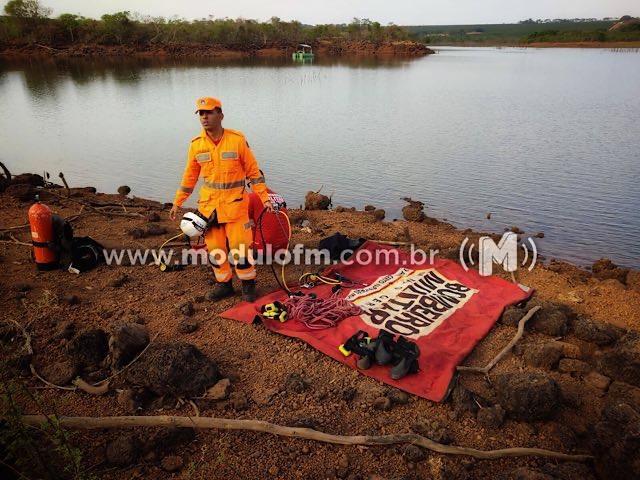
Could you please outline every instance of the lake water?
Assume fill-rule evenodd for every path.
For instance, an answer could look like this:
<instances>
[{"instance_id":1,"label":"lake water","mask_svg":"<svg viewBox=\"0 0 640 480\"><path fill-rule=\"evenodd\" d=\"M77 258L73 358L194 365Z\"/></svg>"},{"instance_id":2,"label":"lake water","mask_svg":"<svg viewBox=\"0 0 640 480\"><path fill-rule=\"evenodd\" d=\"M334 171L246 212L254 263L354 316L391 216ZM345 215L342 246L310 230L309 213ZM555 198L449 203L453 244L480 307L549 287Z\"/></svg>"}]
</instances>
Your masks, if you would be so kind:
<instances>
[{"instance_id":1,"label":"lake water","mask_svg":"<svg viewBox=\"0 0 640 480\"><path fill-rule=\"evenodd\" d=\"M0 157L13 172L48 170L54 177L62 170L72 186L94 185L101 191L114 192L119 185L128 184L135 195L170 202L181 176L189 140L200 131L193 105L195 97L213 95L223 99L226 126L244 131L267 177L268 184L285 196L291 206L301 204L306 191L323 187L323 193L333 193L334 205L362 207L370 203L387 210L387 219L399 217L404 195L426 202L428 215L446 219L457 226L499 232L514 224L530 234L543 231L546 238L537 242L541 254L587 264L604 255L625 266L640 266L640 53L592 49L440 48L438 54L413 60L318 61L311 65L293 65L290 61L193 62L133 60L0 63Z\"/></svg>"}]
</instances>

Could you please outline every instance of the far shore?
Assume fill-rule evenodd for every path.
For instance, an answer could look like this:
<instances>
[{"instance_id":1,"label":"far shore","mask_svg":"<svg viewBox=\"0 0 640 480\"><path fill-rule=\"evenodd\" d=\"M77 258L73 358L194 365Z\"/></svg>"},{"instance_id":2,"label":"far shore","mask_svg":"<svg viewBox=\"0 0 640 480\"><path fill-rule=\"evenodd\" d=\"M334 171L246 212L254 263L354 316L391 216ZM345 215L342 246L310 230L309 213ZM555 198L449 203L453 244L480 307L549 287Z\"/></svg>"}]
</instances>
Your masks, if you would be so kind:
<instances>
[{"instance_id":1,"label":"far shore","mask_svg":"<svg viewBox=\"0 0 640 480\"><path fill-rule=\"evenodd\" d=\"M429 45L430 48L435 49L443 47L485 47L522 48L594 48L615 49L619 48L630 49L635 49L640 48L640 41L630 41L628 42L545 42L523 43L500 43L478 42L469 42L445 44L437 44Z\"/></svg>"},{"instance_id":2,"label":"far shore","mask_svg":"<svg viewBox=\"0 0 640 480\"><path fill-rule=\"evenodd\" d=\"M217 44L153 44L131 45L76 44L59 46L31 43L26 44L0 45L0 57L9 58L32 57L52 57L61 58L84 57L191 57L232 59L237 58L290 58L292 53L296 51L297 46L285 44L250 47L236 47ZM325 57L331 56L394 57L417 57L436 53L422 43L410 41L389 41L385 42L321 40L313 44L314 55Z\"/></svg>"}]
</instances>

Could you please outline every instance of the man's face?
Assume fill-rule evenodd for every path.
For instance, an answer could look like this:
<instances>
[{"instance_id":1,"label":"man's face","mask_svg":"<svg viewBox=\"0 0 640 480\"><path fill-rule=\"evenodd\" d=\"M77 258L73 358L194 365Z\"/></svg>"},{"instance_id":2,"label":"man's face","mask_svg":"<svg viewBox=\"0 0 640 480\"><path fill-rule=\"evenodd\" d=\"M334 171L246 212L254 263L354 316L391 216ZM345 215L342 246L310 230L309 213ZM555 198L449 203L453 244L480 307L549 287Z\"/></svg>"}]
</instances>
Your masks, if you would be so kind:
<instances>
[{"instance_id":1,"label":"man's face","mask_svg":"<svg viewBox=\"0 0 640 480\"><path fill-rule=\"evenodd\" d=\"M222 120L224 116L220 109L216 109L212 110L199 110L199 117L201 125L206 129L215 129L220 127Z\"/></svg>"}]
</instances>

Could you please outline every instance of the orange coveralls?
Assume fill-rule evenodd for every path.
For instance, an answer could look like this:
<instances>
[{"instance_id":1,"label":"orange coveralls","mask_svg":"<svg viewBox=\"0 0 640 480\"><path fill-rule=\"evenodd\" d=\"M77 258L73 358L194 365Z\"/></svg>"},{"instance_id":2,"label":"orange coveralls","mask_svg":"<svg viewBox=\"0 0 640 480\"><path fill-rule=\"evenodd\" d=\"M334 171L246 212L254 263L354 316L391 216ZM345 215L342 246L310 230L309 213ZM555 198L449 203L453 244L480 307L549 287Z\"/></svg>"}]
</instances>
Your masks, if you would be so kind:
<instances>
[{"instance_id":1,"label":"orange coveralls","mask_svg":"<svg viewBox=\"0 0 640 480\"><path fill-rule=\"evenodd\" d=\"M175 195L174 204L181 206L191 194L200 176L204 179L198 202L198 209L206 218L211 218L215 211L216 220L205 233L205 241L209 252L225 252L224 258L217 254L215 258L210 257L217 282L226 282L232 280L232 272L228 257L229 250L239 253L233 259L237 277L242 280L253 280L256 275L255 267L250 260L250 247L252 243L252 231L248 213L249 196L245 189L245 179L249 179L252 189L260 198L263 204L269 199L264 177L260 173L258 164L242 132L225 128L220 142L216 145L203 129L199 135L192 139L181 184Z\"/></svg>"}]
</instances>

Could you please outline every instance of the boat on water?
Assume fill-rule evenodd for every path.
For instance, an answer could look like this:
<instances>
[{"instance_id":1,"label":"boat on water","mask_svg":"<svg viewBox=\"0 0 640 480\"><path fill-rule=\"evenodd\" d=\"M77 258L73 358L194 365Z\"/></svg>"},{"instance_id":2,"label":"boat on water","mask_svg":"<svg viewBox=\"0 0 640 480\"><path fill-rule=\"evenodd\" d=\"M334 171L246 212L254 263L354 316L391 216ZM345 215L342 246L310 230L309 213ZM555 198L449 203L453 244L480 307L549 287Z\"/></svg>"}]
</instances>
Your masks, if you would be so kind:
<instances>
[{"instance_id":1,"label":"boat on water","mask_svg":"<svg viewBox=\"0 0 640 480\"><path fill-rule=\"evenodd\" d=\"M311 46L306 44L298 44L298 50L292 53L292 59L295 61L304 61L313 60L314 56Z\"/></svg>"}]
</instances>

